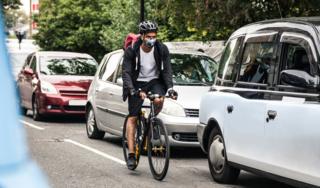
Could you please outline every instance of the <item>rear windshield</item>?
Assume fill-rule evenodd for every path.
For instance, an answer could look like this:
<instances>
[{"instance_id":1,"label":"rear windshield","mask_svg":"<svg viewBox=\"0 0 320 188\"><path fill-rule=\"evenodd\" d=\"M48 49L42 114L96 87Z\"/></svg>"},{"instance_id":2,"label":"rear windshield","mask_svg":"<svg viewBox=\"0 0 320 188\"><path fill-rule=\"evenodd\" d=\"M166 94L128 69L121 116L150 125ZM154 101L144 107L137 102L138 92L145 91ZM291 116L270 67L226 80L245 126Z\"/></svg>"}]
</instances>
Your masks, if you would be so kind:
<instances>
[{"instance_id":1,"label":"rear windshield","mask_svg":"<svg viewBox=\"0 0 320 188\"><path fill-rule=\"evenodd\" d=\"M64 75L85 76L92 76L95 74L97 67L97 63L94 59L90 58L72 57L40 57L40 73L46 75Z\"/></svg>"},{"instance_id":2,"label":"rear windshield","mask_svg":"<svg viewBox=\"0 0 320 188\"><path fill-rule=\"evenodd\" d=\"M217 63L212 59L206 56L189 54L170 54L171 58L171 63L173 71L173 79L175 84L178 85L211 85L214 81L215 76L217 71Z\"/></svg>"}]
</instances>

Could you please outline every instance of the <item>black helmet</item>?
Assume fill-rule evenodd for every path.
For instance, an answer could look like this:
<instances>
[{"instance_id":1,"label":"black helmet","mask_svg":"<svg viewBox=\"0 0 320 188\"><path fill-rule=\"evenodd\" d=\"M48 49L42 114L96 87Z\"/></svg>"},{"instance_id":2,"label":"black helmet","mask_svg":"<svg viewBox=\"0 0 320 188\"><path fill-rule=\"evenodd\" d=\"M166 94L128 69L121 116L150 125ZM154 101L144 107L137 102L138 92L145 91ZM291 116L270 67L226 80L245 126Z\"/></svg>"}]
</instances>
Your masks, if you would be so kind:
<instances>
[{"instance_id":1,"label":"black helmet","mask_svg":"<svg viewBox=\"0 0 320 188\"><path fill-rule=\"evenodd\" d=\"M150 32L157 32L158 28L157 24L155 22L149 21L144 21L140 23L139 26L139 32L140 34L144 34Z\"/></svg>"}]
</instances>

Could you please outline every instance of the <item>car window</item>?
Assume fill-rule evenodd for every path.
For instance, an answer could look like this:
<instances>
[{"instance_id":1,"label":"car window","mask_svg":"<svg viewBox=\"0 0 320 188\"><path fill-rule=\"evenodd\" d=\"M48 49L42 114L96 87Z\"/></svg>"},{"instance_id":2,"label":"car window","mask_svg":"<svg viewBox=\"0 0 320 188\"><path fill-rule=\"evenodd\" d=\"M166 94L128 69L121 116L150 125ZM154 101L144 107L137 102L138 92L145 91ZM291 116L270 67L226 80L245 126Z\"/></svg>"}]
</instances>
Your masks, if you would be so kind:
<instances>
[{"instance_id":1,"label":"car window","mask_svg":"<svg viewBox=\"0 0 320 188\"><path fill-rule=\"evenodd\" d=\"M218 73L218 77L223 79L226 80L231 80L234 78L232 73L233 73L236 63L237 56L239 52L241 43L241 38L233 38L235 39L231 39L226 46L220 61Z\"/></svg>"},{"instance_id":2,"label":"car window","mask_svg":"<svg viewBox=\"0 0 320 188\"><path fill-rule=\"evenodd\" d=\"M263 42L259 43L246 43L241 64L239 79L239 81L257 83L267 83L267 79L269 75L271 65L273 62L272 58L274 50L275 45L274 43L266 42Z\"/></svg>"},{"instance_id":3,"label":"car window","mask_svg":"<svg viewBox=\"0 0 320 188\"><path fill-rule=\"evenodd\" d=\"M310 74L310 63L311 63L307 54L307 52L301 45L295 44L285 44L284 47L285 54L284 55L283 67L282 71L283 70L291 69L304 71Z\"/></svg>"},{"instance_id":4,"label":"car window","mask_svg":"<svg viewBox=\"0 0 320 188\"><path fill-rule=\"evenodd\" d=\"M118 67L117 71L116 80L115 78L115 83L117 83L119 85L123 85L122 74L122 67L123 59L122 59Z\"/></svg>"},{"instance_id":5,"label":"car window","mask_svg":"<svg viewBox=\"0 0 320 188\"><path fill-rule=\"evenodd\" d=\"M176 54L174 53L170 55L173 74L173 80L176 85L190 85L194 84L207 85L208 83L213 84L214 80L217 70L217 64L214 60L209 57L200 55L190 54L183 54L178 53Z\"/></svg>"},{"instance_id":6,"label":"car window","mask_svg":"<svg viewBox=\"0 0 320 188\"><path fill-rule=\"evenodd\" d=\"M113 77L116 71L116 69L121 58L122 58L123 54L122 52L118 52L120 53L115 53L111 55L107 62L102 69L103 73L100 78L100 79L104 81L108 81L112 82L113 81Z\"/></svg>"},{"instance_id":7,"label":"car window","mask_svg":"<svg viewBox=\"0 0 320 188\"><path fill-rule=\"evenodd\" d=\"M32 54L28 55L28 56L25 60L23 67L23 69L27 67L29 67L29 66L31 62L32 56L33 58L34 54Z\"/></svg>"},{"instance_id":8,"label":"car window","mask_svg":"<svg viewBox=\"0 0 320 188\"><path fill-rule=\"evenodd\" d=\"M32 59L31 64L30 62L30 67L33 71L35 74L36 70L36 67L37 59L35 55Z\"/></svg>"},{"instance_id":9,"label":"car window","mask_svg":"<svg viewBox=\"0 0 320 188\"><path fill-rule=\"evenodd\" d=\"M41 74L50 75L63 75L84 76L92 76L95 74L97 67L97 63L94 59L90 58L76 57L51 56L43 56L41 57L40 58L40 72Z\"/></svg>"}]
</instances>

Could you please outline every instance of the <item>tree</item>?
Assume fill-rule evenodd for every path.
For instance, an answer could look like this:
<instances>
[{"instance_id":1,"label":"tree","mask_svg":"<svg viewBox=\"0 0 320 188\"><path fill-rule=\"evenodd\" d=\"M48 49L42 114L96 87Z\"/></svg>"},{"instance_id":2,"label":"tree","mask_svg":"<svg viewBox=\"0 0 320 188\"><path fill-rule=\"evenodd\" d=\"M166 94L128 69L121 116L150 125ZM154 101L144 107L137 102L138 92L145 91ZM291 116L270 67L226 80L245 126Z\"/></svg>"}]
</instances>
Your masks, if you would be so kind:
<instances>
[{"instance_id":1,"label":"tree","mask_svg":"<svg viewBox=\"0 0 320 188\"><path fill-rule=\"evenodd\" d=\"M82 52L88 53L95 57L98 61L102 56L108 50L100 43L101 31L105 25L110 25L110 21L107 14L103 13L106 11L110 1L108 0L76 0L78 1L70 0L42 0L40 4L40 12L37 18L39 31L34 37L38 45L45 50L58 50Z\"/></svg>"},{"instance_id":2,"label":"tree","mask_svg":"<svg viewBox=\"0 0 320 188\"><path fill-rule=\"evenodd\" d=\"M320 5L316 0L205 0L145 0L146 19L154 20L159 23L160 28L158 34L160 40L167 41L183 41L200 40L205 41L227 39L233 31L242 26L257 21L283 17L283 18L295 16L310 16L319 15ZM139 0L89 0L41 0L40 7L40 13L37 17L39 32L35 37L36 41L40 47L46 50L63 50L83 52L89 53L99 60L106 53L116 49L122 48L125 36L130 32L137 32L139 20Z\"/></svg>"},{"instance_id":3,"label":"tree","mask_svg":"<svg viewBox=\"0 0 320 188\"><path fill-rule=\"evenodd\" d=\"M2 0L2 7L3 11L5 9L19 9L19 6L22 5L20 1L21 0Z\"/></svg>"},{"instance_id":4,"label":"tree","mask_svg":"<svg viewBox=\"0 0 320 188\"><path fill-rule=\"evenodd\" d=\"M151 0L151 5L148 10L150 14L149 17L154 18L158 21L163 28L159 30L161 37L168 40L205 40L227 39L234 30L244 25L254 22L268 19L292 17L295 16L313 16L320 15L320 5L317 0L243 0L188 0L186 3L186 0L168 0L164 1L156 0Z\"/></svg>"},{"instance_id":5,"label":"tree","mask_svg":"<svg viewBox=\"0 0 320 188\"><path fill-rule=\"evenodd\" d=\"M102 35L100 39L102 45L107 49L111 50L115 50L123 47L125 37L128 33L133 32L137 32L138 30L139 18L139 14L138 10L139 8L139 4L137 4L137 0L125 0L127 1L119 0L113 0L107 8L109 8L104 13L110 20L111 25L104 25L101 33Z\"/></svg>"},{"instance_id":6,"label":"tree","mask_svg":"<svg viewBox=\"0 0 320 188\"><path fill-rule=\"evenodd\" d=\"M4 14L5 20L5 22L6 28L10 29L16 27L18 23L19 24L27 24L28 22L28 17L25 13L24 11L18 10L11 10L9 11L5 11L5 16Z\"/></svg>"}]
</instances>

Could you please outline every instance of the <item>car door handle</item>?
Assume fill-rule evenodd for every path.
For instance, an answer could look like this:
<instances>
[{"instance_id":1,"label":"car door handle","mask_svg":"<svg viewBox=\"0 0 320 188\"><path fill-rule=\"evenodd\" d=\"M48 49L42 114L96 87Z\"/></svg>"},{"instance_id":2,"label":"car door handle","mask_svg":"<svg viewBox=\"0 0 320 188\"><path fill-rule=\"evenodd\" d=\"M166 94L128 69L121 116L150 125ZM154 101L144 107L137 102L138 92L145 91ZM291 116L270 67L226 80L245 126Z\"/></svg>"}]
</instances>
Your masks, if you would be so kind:
<instances>
[{"instance_id":1,"label":"car door handle","mask_svg":"<svg viewBox=\"0 0 320 188\"><path fill-rule=\"evenodd\" d=\"M227 111L228 113L232 113L234 109L234 106L232 105L228 105L227 107Z\"/></svg>"},{"instance_id":2,"label":"car door handle","mask_svg":"<svg viewBox=\"0 0 320 188\"><path fill-rule=\"evenodd\" d=\"M267 115L268 115L267 119L267 123L269 120L274 120L277 115L277 112L273 110L268 110Z\"/></svg>"}]
</instances>

